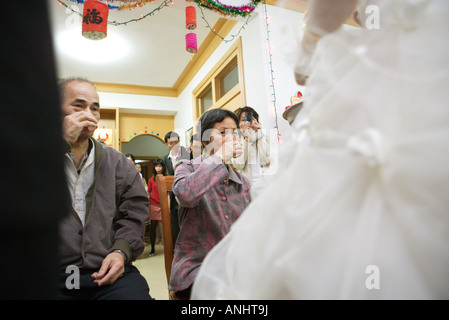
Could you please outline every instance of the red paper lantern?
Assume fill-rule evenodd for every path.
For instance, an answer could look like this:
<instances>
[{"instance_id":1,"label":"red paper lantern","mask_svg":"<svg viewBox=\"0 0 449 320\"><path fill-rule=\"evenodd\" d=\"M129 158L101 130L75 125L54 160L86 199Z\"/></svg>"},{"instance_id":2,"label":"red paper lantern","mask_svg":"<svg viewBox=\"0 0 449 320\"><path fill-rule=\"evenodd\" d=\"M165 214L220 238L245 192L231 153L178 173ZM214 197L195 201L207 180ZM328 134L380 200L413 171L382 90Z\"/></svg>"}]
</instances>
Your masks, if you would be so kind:
<instances>
[{"instance_id":1,"label":"red paper lantern","mask_svg":"<svg viewBox=\"0 0 449 320\"><path fill-rule=\"evenodd\" d=\"M109 7L105 4L101 2L93 0L86 0L84 3L83 15L82 30L83 37L94 40L99 40L104 39L107 35L107 22L109 10Z\"/></svg>"},{"instance_id":2,"label":"red paper lantern","mask_svg":"<svg viewBox=\"0 0 449 320\"><path fill-rule=\"evenodd\" d=\"M196 12L195 7L191 6L187 6L186 9L186 28L190 30L194 30L197 26L196 19Z\"/></svg>"}]
</instances>

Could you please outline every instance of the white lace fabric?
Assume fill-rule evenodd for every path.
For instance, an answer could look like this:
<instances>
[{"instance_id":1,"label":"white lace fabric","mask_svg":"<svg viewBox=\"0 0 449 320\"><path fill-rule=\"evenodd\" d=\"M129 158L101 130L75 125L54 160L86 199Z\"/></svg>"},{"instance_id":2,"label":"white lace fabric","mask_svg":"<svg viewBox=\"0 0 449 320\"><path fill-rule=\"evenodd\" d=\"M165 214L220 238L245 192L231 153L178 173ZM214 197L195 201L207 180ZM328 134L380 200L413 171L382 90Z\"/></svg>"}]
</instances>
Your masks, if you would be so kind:
<instances>
[{"instance_id":1,"label":"white lace fabric","mask_svg":"<svg viewBox=\"0 0 449 320\"><path fill-rule=\"evenodd\" d=\"M281 149L279 169L234 225L229 234L206 256L193 288L193 299L449 299L449 248L449 93L449 2L445 0L381 0L363 2L359 10L375 4L380 10L380 28L351 33L341 30L325 37L319 42L310 65L311 71L307 86L308 98L294 123L293 132ZM369 287L372 266L378 272L379 288Z\"/></svg>"}]
</instances>

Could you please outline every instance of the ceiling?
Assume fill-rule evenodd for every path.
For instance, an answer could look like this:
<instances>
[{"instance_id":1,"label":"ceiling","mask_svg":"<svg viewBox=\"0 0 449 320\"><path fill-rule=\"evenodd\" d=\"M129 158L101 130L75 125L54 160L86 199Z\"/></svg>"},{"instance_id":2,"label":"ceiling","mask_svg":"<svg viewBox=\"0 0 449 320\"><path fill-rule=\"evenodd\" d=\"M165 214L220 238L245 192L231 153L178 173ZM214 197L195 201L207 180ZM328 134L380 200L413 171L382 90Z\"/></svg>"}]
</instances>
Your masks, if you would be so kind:
<instances>
[{"instance_id":1,"label":"ceiling","mask_svg":"<svg viewBox=\"0 0 449 320\"><path fill-rule=\"evenodd\" d=\"M88 40L81 35L83 4L78 4L76 0L46 0L49 5L50 15L57 67L58 78L78 76L86 77L95 83L98 90L104 92L130 93L177 97L214 50L223 41L211 29L225 38L238 21L247 21L242 17L223 16L214 11L199 8L195 3L184 0L156 0L134 9L119 11L110 9L108 21L124 22L151 14L138 22L132 22L117 26L108 24L107 37L102 40ZM197 27L193 32L197 35L198 51L195 55L187 52L185 46L185 35L190 31L185 28L185 7L192 4L196 9ZM307 8L308 0L264 0L259 5L264 3L303 13ZM248 4L250 0L220 0L222 3L236 5ZM114 5L138 0L124 0L120 1L106 0ZM355 25L351 18L346 22ZM165 3L170 5L162 7Z\"/></svg>"},{"instance_id":2,"label":"ceiling","mask_svg":"<svg viewBox=\"0 0 449 320\"><path fill-rule=\"evenodd\" d=\"M82 12L83 5L70 0L59 0L71 8L71 10L60 4L58 0L47 0L50 8L50 15L57 63L58 77L63 78L73 76L81 76L86 77L96 83L107 83L151 87L173 88L185 70L193 62L194 55L185 50L185 35L190 31L185 28L185 7L190 4L184 0L172 0L170 5L155 11L164 1L158 0L134 9L121 11L109 10L108 21L122 22L137 18L154 11L154 14L143 19L138 22L130 22L125 25L116 26L109 24L106 38L102 40L90 40L83 37L81 33L81 16L72 11ZM225 21L230 21L234 23L242 17L225 20L222 15L210 10L203 9L204 17L207 23L202 19L202 11L195 5L197 15L197 27L194 31L197 35L199 51L205 48L199 47L208 36L218 38L211 33L207 24L213 27L218 25L222 26Z\"/></svg>"}]
</instances>

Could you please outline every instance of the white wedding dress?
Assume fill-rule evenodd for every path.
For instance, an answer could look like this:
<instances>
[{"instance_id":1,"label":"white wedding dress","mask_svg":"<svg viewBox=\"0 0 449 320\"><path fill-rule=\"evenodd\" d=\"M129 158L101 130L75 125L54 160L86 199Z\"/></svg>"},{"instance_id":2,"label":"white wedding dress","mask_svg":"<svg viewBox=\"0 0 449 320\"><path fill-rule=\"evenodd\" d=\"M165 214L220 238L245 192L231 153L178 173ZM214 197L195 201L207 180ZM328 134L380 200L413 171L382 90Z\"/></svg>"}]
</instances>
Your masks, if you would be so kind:
<instances>
[{"instance_id":1,"label":"white wedding dress","mask_svg":"<svg viewBox=\"0 0 449 320\"><path fill-rule=\"evenodd\" d=\"M281 149L279 170L233 226L230 232L206 257L193 287L192 299L449 299L449 0L386 0L374 2L380 9L380 29L364 29L358 34L340 30L321 39L316 50L308 83L308 99L296 120L293 132Z\"/></svg>"}]
</instances>

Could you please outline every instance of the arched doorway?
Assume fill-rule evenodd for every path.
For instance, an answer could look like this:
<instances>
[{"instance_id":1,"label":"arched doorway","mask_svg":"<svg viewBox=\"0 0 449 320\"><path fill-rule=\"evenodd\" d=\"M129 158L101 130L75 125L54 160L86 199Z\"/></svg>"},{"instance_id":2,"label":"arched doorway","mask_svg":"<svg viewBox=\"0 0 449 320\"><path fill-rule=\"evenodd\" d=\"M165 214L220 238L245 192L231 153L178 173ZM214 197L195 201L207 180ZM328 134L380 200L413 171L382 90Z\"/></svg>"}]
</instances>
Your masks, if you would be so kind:
<instances>
[{"instance_id":1,"label":"arched doorway","mask_svg":"<svg viewBox=\"0 0 449 320\"><path fill-rule=\"evenodd\" d=\"M165 144L163 140L156 136L151 134L144 134L136 136L127 142L121 142L121 149L122 153L127 154L129 153L134 155L136 159L136 162L140 162L142 167L142 174L146 181L152 176L153 163L155 159L162 158L169 153L169 149Z\"/></svg>"}]
</instances>

